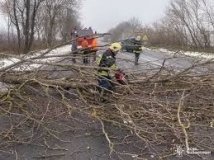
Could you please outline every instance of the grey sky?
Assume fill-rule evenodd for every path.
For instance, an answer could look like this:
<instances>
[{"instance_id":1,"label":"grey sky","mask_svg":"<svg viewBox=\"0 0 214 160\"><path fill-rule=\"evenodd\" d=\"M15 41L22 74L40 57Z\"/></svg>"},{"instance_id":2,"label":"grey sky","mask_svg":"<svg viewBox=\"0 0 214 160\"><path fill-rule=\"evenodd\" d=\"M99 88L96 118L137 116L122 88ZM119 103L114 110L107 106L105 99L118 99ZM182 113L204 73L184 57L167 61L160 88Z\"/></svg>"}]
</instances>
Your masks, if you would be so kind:
<instances>
[{"instance_id":1,"label":"grey sky","mask_svg":"<svg viewBox=\"0 0 214 160\"><path fill-rule=\"evenodd\" d=\"M100 32L105 32L109 29L115 26L122 21L124 21L134 17L138 18L143 24L149 24L156 21L162 17L163 17L166 8L170 1L171 0L83 0L82 4L81 15L81 19L85 27L91 26L95 29Z\"/></svg>"}]
</instances>

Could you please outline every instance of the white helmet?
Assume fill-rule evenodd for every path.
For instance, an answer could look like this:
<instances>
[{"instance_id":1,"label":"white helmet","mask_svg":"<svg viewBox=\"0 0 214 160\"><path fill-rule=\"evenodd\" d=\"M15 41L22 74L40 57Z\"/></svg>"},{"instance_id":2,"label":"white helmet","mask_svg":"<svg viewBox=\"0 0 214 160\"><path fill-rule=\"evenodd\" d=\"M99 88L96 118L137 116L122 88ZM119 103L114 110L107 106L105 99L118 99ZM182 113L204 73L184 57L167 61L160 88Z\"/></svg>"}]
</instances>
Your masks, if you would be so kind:
<instances>
[{"instance_id":1,"label":"white helmet","mask_svg":"<svg viewBox=\"0 0 214 160\"><path fill-rule=\"evenodd\" d=\"M122 47L120 43L112 43L109 48L112 52L116 53L120 51Z\"/></svg>"},{"instance_id":2,"label":"white helmet","mask_svg":"<svg viewBox=\"0 0 214 160\"><path fill-rule=\"evenodd\" d=\"M141 40L141 36L137 36L135 39L136 41L140 41Z\"/></svg>"}]
</instances>

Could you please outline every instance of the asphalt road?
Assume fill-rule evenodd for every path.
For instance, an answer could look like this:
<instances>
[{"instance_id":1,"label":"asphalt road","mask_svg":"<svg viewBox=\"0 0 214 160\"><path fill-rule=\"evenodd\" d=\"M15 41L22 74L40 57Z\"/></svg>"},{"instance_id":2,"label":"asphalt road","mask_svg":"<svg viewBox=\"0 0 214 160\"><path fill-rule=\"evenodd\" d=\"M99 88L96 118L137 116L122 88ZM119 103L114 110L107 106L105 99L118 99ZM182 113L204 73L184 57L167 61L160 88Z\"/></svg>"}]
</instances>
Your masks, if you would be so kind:
<instances>
[{"instance_id":1,"label":"asphalt road","mask_svg":"<svg viewBox=\"0 0 214 160\"><path fill-rule=\"evenodd\" d=\"M0 160L11 160L15 159L22 160L45 159L49 160L113 160L118 160L123 158L125 160L137 160L137 158L130 156L122 155L119 157L116 155L109 156L109 145L104 136L100 128L100 124L85 115L75 114L75 112L70 121L69 124L79 128L79 130L74 132L73 130L67 132L61 137L65 140L70 142L68 143L63 143L56 140L51 139L50 137L46 137L49 145L53 148L62 148L62 150L58 149L54 150L50 149L45 148L47 147L28 144L19 144L14 146L11 150L16 151L12 154L6 153L0 151ZM132 72L145 72L150 69L160 68L165 60L165 67L173 70L177 72L181 71L187 68L192 66L198 60L193 58L180 55L173 56L166 53L156 52L148 50L141 53L138 67L134 65L134 54L130 53L124 52L118 55L118 63L119 67L125 71ZM127 140L129 140L129 145L125 144L121 144L117 149L121 151L121 153L125 153L129 151L135 154L141 154L142 150L145 146L135 137L128 137ZM127 135L125 131L117 127L108 124L106 129L112 137L119 137L123 138ZM157 158L154 153L148 150L143 150L148 152L146 157L145 155L145 159L152 160ZM197 73L201 73L204 71L209 69L207 68L194 69ZM169 159L178 160L183 159L181 160L189 159L189 157L185 158L185 157L180 158L175 156ZM202 158L192 157L196 160L200 160ZM207 157L204 159L210 160L213 158L211 157ZM64 62L69 64L69 59ZM42 159L42 155L47 155L46 159L45 156ZM83 120L89 123L82 123Z\"/></svg>"},{"instance_id":2,"label":"asphalt road","mask_svg":"<svg viewBox=\"0 0 214 160\"><path fill-rule=\"evenodd\" d=\"M202 63L206 62L205 61L205 60L193 57L189 57L181 54L172 54L161 52L154 51L150 50L146 50L140 54L139 65L137 66L134 65L134 53L122 52L122 54L118 54L118 62L120 67L123 68L138 71L136 70L143 71L143 69L151 69L160 68L164 63L164 67L175 72L180 72L193 66L194 65ZM195 66L192 70L191 68L191 72L197 74L201 74L214 71L211 69L214 68L214 67L211 63L211 65L203 66Z\"/></svg>"}]
</instances>

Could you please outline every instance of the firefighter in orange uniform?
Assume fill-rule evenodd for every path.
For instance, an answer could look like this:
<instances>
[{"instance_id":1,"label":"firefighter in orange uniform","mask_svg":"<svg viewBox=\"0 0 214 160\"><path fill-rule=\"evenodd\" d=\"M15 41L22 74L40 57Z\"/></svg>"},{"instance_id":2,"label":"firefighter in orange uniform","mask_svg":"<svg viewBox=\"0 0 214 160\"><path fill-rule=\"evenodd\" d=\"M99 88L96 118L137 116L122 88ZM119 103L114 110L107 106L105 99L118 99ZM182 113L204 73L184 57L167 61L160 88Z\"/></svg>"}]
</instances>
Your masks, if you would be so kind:
<instances>
[{"instance_id":1,"label":"firefighter in orange uniform","mask_svg":"<svg viewBox=\"0 0 214 160\"><path fill-rule=\"evenodd\" d=\"M98 49L97 50L98 45L97 40L95 37L92 41L92 45L93 59L94 63L96 60L96 53Z\"/></svg>"},{"instance_id":2,"label":"firefighter in orange uniform","mask_svg":"<svg viewBox=\"0 0 214 160\"><path fill-rule=\"evenodd\" d=\"M81 43L81 45L83 52L83 64L88 64L89 62L88 56L89 50L88 52L89 44L86 37L85 36Z\"/></svg>"}]
</instances>

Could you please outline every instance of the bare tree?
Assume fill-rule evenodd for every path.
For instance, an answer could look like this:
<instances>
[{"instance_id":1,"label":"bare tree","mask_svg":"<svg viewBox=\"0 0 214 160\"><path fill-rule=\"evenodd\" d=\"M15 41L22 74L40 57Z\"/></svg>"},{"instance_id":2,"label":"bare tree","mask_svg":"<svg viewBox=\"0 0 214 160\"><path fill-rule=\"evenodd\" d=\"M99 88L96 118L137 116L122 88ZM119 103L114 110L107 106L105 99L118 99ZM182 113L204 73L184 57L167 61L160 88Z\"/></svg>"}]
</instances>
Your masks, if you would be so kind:
<instances>
[{"instance_id":1,"label":"bare tree","mask_svg":"<svg viewBox=\"0 0 214 160\"><path fill-rule=\"evenodd\" d=\"M80 1L74 0L55 0L51 1L47 0L14 0L10 1L6 0L1 4L2 11L9 17L8 28L10 23L12 24L11 31L8 31L8 34L15 29L16 32L15 37L17 40L18 52L22 51L25 53L29 52L32 46L34 41L36 40L36 42L42 41L46 42L47 46L51 46L55 40L63 39L63 41L66 41L72 26L80 26L80 23L78 19L78 13L77 9L80 5ZM46 43L41 43L44 44Z\"/></svg>"},{"instance_id":2,"label":"bare tree","mask_svg":"<svg viewBox=\"0 0 214 160\"><path fill-rule=\"evenodd\" d=\"M38 28L40 28L40 32L42 33L45 40L47 44L47 46L52 46L54 41L60 37L61 37L66 41L68 34L69 36L69 31L72 26L78 25L80 24L78 20L77 21L78 15L76 8L80 5L78 4L81 2L74 0L52 0L54 1L45 0L45 4L41 7L39 16L37 21L39 22L38 24Z\"/></svg>"},{"instance_id":3,"label":"bare tree","mask_svg":"<svg viewBox=\"0 0 214 160\"><path fill-rule=\"evenodd\" d=\"M17 35L18 42L18 46L19 50L22 49L23 49L24 53L27 53L31 48L32 44L34 40L35 26L35 21L37 14L39 8L41 4L44 0L23 0L25 1L19 0L12 0L14 1L5 0L5 4L4 5L6 9L7 10L5 10L14 26L15 26Z\"/></svg>"},{"instance_id":4,"label":"bare tree","mask_svg":"<svg viewBox=\"0 0 214 160\"><path fill-rule=\"evenodd\" d=\"M109 31L112 35L111 37L111 41L116 41L127 38L132 36L132 37L136 35L138 31L139 32L141 30L142 26L140 21L136 18L131 18L130 20L122 22L116 26L116 27L109 30Z\"/></svg>"},{"instance_id":5,"label":"bare tree","mask_svg":"<svg viewBox=\"0 0 214 160\"><path fill-rule=\"evenodd\" d=\"M209 0L200 1L198 0L191 1L183 0L173 0L170 5L166 13L166 15L162 20L158 22L153 25L151 30L152 36L150 36L153 44L169 45L181 47L191 47L201 49L207 49L211 48L211 35L213 28L213 21L212 16L214 12L213 8L208 6L212 6L213 2Z\"/></svg>"}]
</instances>

